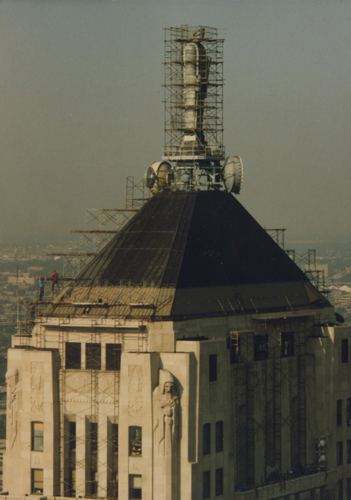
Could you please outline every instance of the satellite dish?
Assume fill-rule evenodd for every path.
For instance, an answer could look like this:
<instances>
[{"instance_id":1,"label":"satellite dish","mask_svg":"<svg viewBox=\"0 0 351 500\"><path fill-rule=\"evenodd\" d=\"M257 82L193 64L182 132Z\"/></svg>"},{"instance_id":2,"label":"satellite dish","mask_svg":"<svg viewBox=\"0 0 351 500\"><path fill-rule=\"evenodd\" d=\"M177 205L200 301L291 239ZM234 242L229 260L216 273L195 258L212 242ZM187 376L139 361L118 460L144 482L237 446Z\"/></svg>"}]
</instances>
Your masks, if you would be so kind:
<instances>
[{"instance_id":1,"label":"satellite dish","mask_svg":"<svg viewBox=\"0 0 351 500\"><path fill-rule=\"evenodd\" d=\"M243 163L241 157L237 156L233 157L227 157L223 170L223 179L225 187L228 193L232 193L239 194L242 185L243 179Z\"/></svg>"},{"instance_id":2,"label":"satellite dish","mask_svg":"<svg viewBox=\"0 0 351 500\"><path fill-rule=\"evenodd\" d=\"M156 174L151 165L147 170L144 175L144 181L146 186L151 189L153 186L155 182L156 178Z\"/></svg>"},{"instance_id":3,"label":"satellite dish","mask_svg":"<svg viewBox=\"0 0 351 500\"><path fill-rule=\"evenodd\" d=\"M156 188L156 192L158 189L162 189L168 186L170 182L171 166L169 162L162 161L160 162L153 162L147 170L144 175L144 181L147 187L151 189L152 188Z\"/></svg>"}]
</instances>

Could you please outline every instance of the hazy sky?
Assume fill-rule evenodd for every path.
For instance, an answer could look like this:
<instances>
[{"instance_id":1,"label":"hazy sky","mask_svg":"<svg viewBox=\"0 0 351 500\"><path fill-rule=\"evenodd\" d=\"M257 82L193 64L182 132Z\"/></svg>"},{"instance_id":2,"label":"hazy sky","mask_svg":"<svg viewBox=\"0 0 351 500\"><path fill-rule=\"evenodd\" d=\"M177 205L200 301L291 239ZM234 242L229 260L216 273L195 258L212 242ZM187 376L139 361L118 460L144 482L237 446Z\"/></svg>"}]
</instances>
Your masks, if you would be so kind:
<instances>
[{"instance_id":1,"label":"hazy sky","mask_svg":"<svg viewBox=\"0 0 351 500\"><path fill-rule=\"evenodd\" d=\"M125 202L125 178L133 174L138 181L151 161L161 160L163 140L163 28L183 24L212 26L225 29L224 60L225 85L224 89L225 143L227 155L241 155L244 163L244 184L239 200L261 224L267 227L286 227L288 240L304 240L308 249L325 240L337 240L350 234L351 190L351 3L339 1L207 1L19 0L3 0L0 4L0 232L0 242L37 240L54 243L69 234L70 230L83 228L85 207L122 208Z\"/></svg>"}]
</instances>

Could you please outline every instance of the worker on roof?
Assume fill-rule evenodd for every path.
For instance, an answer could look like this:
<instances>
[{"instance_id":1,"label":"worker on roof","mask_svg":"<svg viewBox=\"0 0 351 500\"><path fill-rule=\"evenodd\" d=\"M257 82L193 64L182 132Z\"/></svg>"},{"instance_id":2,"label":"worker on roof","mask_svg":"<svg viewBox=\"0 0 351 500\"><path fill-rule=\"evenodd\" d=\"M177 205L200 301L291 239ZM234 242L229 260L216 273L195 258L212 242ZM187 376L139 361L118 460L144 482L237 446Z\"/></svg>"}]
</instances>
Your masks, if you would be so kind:
<instances>
[{"instance_id":1,"label":"worker on roof","mask_svg":"<svg viewBox=\"0 0 351 500\"><path fill-rule=\"evenodd\" d=\"M44 296L44 287L46 280L46 278L41 276L40 275L38 279L39 293L39 301L42 301Z\"/></svg>"},{"instance_id":2,"label":"worker on roof","mask_svg":"<svg viewBox=\"0 0 351 500\"><path fill-rule=\"evenodd\" d=\"M54 269L51 276L52 284L52 292L53 294L56 286L58 290L58 282L59 276L57 271L55 270Z\"/></svg>"}]
</instances>

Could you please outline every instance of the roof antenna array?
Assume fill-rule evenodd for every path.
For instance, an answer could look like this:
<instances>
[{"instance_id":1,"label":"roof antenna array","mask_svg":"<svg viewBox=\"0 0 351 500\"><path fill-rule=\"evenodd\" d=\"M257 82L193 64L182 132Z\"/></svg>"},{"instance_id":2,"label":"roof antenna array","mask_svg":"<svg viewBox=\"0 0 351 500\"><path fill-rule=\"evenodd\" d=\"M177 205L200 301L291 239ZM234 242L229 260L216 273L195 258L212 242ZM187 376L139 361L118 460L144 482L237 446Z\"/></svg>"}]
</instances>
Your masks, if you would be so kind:
<instances>
[{"instance_id":1,"label":"roof antenna array","mask_svg":"<svg viewBox=\"0 0 351 500\"><path fill-rule=\"evenodd\" d=\"M204 26L192 27L184 25L165 29L164 91L165 113L165 132L163 161L152 163L145 174L144 181L153 193L163 189L184 190L224 190L238 194L241 188L243 176L243 164L239 156L225 158L223 139L223 38L219 38L218 29Z\"/></svg>"}]
</instances>

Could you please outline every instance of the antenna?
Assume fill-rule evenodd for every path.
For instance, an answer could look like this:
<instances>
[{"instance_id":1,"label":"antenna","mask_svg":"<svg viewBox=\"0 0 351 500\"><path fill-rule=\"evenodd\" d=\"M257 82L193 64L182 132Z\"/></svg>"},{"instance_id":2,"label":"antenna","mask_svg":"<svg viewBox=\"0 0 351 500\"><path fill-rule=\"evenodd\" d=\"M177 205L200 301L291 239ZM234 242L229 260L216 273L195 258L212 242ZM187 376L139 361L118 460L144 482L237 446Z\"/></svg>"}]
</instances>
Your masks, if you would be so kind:
<instances>
[{"instance_id":1,"label":"antenna","mask_svg":"<svg viewBox=\"0 0 351 500\"><path fill-rule=\"evenodd\" d=\"M241 188L243 173L242 161L240 157L228 157L225 161L225 151L223 143L223 51L224 39L220 37L217 29L205 26L191 27L187 25L165 29L164 80L165 126L163 161L152 163L144 176L145 183L153 193L163 189L184 190L224 190L238 194Z\"/></svg>"}]
</instances>

